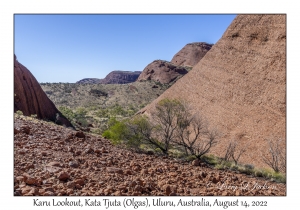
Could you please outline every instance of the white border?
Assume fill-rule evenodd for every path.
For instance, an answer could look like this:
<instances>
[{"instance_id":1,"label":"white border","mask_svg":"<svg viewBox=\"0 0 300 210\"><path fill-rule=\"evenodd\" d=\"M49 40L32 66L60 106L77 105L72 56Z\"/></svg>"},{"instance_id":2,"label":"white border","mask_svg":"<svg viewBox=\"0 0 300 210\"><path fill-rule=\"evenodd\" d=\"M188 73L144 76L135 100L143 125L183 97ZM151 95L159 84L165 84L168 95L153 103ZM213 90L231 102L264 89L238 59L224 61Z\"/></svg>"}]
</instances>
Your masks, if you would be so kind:
<instances>
[{"instance_id":1,"label":"white border","mask_svg":"<svg viewBox=\"0 0 300 210\"><path fill-rule=\"evenodd\" d=\"M299 138L299 125L297 122L299 118L299 88L297 84L299 83L299 68L296 68L299 55L294 51L299 44L299 17L296 4L289 2L277 2L273 0L261 1L262 0L242 1L226 1L222 0L214 1L206 1L186 0L181 2L156 0L149 1L135 0L112 0L108 1L90 0L83 1L73 0L53 0L49 1L27 0L2 0L0 3L0 11L1 37L0 41L1 79L0 85L1 97L1 129L0 172L1 176L0 183L0 209L33 209L33 198L17 197L13 196L13 102L13 14L18 13L128 13L201 13L220 14L229 13L233 14L250 13L287 13L287 65L287 86L288 90L287 95L287 146L288 158L287 197L237 197L241 200L268 200L268 205L267 209L282 209L288 206L297 206L297 199L299 180L296 179L299 173L298 158L295 154L299 154L298 146ZM234 197L203 197L206 199L212 201L216 198L223 200L234 200ZM177 202L178 198L173 197L169 199ZM47 207L47 209L57 209L57 207ZM182 197L185 199L191 199L194 197ZM103 207L95 207L98 209L103 209ZM122 209L120 208L108 208L111 209ZM46 199L51 200L52 196ZM194 207L196 209L204 207ZM119 198L123 201L124 197ZM62 197L55 199L64 199Z\"/></svg>"}]
</instances>

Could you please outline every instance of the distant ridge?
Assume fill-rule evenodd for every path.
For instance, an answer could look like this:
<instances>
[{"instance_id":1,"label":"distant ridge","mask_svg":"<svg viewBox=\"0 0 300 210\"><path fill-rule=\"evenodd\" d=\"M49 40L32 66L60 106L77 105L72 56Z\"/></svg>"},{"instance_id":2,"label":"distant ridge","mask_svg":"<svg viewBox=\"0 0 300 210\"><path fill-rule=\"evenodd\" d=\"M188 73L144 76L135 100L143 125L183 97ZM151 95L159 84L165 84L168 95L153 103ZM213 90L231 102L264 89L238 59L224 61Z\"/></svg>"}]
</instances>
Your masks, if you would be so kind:
<instances>
[{"instance_id":1,"label":"distant ridge","mask_svg":"<svg viewBox=\"0 0 300 210\"><path fill-rule=\"evenodd\" d=\"M117 70L110 72L104 79L90 78L86 78L81 80L75 83L84 84L124 84L128 83L135 82L141 73L141 71L126 71Z\"/></svg>"}]
</instances>

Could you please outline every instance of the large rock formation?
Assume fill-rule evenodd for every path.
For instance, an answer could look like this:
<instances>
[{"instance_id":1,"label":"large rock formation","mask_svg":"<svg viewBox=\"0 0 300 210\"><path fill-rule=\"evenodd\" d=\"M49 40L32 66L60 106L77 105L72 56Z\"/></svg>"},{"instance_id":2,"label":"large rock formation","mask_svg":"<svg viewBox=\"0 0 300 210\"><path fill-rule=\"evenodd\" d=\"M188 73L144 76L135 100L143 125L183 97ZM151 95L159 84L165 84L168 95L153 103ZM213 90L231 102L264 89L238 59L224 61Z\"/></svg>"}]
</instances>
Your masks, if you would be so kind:
<instances>
[{"instance_id":1,"label":"large rock formation","mask_svg":"<svg viewBox=\"0 0 300 210\"><path fill-rule=\"evenodd\" d=\"M173 81L178 77L187 74L188 72L185 67L175 65L167 61L160 60L156 60L151 63L145 67L145 68L138 78L137 81L141 81L150 80L159 82L163 84L172 82Z\"/></svg>"},{"instance_id":2,"label":"large rock formation","mask_svg":"<svg viewBox=\"0 0 300 210\"><path fill-rule=\"evenodd\" d=\"M50 120L62 125L69 127L73 127L71 123L62 115L52 102L47 96L35 78L27 68L17 61L16 56L14 56L14 112L18 111L18 110L22 111L24 115L28 116L36 114L38 118Z\"/></svg>"},{"instance_id":3,"label":"large rock formation","mask_svg":"<svg viewBox=\"0 0 300 210\"><path fill-rule=\"evenodd\" d=\"M135 82L141 73L141 71L111 71L104 79L86 78L81 80L75 83L86 84L123 84Z\"/></svg>"},{"instance_id":4,"label":"large rock formation","mask_svg":"<svg viewBox=\"0 0 300 210\"><path fill-rule=\"evenodd\" d=\"M141 71L112 71L99 83L104 84L123 84L135 82L141 73Z\"/></svg>"},{"instance_id":5,"label":"large rock formation","mask_svg":"<svg viewBox=\"0 0 300 210\"><path fill-rule=\"evenodd\" d=\"M234 139L238 139L241 144L248 144L247 148L246 155L242 156L241 161L254 164L260 166L267 166L262 163L260 153L267 151L266 138L272 138L276 136L285 139L286 133L286 15L238 15L225 32L222 37L211 49L199 63L186 75L178 81L153 102L139 112L149 114L154 108L156 103L164 98L180 98L187 101L194 107L195 111L201 112L208 120L211 127L217 128L222 131L223 137L212 152L218 155L223 156L229 140ZM281 146L285 149L285 144Z\"/></svg>"},{"instance_id":6,"label":"large rock formation","mask_svg":"<svg viewBox=\"0 0 300 210\"><path fill-rule=\"evenodd\" d=\"M78 81L75 83L82 84L99 84L101 81L101 79L93 78L85 78L83 79Z\"/></svg>"},{"instance_id":7,"label":"large rock formation","mask_svg":"<svg viewBox=\"0 0 300 210\"><path fill-rule=\"evenodd\" d=\"M211 48L214 45L203 42L193 42L195 43L190 43L184 46L179 52L175 54L171 61L173 64L183 66L190 66L192 67L198 63L205 55Z\"/></svg>"}]
</instances>

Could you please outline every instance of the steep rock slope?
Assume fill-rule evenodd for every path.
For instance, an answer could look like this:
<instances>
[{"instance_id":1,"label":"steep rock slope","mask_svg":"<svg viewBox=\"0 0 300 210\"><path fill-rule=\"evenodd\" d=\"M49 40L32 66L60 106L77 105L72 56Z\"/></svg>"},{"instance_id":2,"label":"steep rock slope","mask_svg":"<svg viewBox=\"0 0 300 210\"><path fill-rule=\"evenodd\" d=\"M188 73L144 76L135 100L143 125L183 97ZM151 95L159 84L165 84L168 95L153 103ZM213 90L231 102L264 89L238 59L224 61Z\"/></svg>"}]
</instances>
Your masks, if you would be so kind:
<instances>
[{"instance_id":1,"label":"steep rock slope","mask_svg":"<svg viewBox=\"0 0 300 210\"><path fill-rule=\"evenodd\" d=\"M237 139L241 144L245 144L247 148L246 154L241 159L241 161L254 164L260 166L265 166L261 160L260 153L267 151L267 144L265 139L276 136L285 139L286 131L286 15L238 15L231 24L221 38L204 57L189 73L179 80L170 88L154 101L139 112L149 114L154 108L156 103L163 98L180 98L189 102L194 107L195 111L201 112L208 120L211 126L219 129L223 134L221 141L212 152L220 156L224 155L224 150L231 139ZM285 149L285 144L281 146Z\"/></svg>"},{"instance_id":2,"label":"steep rock slope","mask_svg":"<svg viewBox=\"0 0 300 210\"><path fill-rule=\"evenodd\" d=\"M163 84L169 83L173 81L179 76L181 76L187 74L188 72L184 67L175 65L167 61L160 60L156 60L151 63L145 67L145 68L141 74L138 78L137 81L143 81L148 80L157 81Z\"/></svg>"},{"instance_id":3,"label":"steep rock slope","mask_svg":"<svg viewBox=\"0 0 300 210\"><path fill-rule=\"evenodd\" d=\"M23 112L23 114L28 116L36 114L38 118L43 119L47 119L67 126L72 127L71 123L61 114L50 99L48 98L35 78L27 68L17 61L16 55L14 58L14 110L15 112L19 110ZM60 115L57 118L57 112Z\"/></svg>"},{"instance_id":4,"label":"steep rock slope","mask_svg":"<svg viewBox=\"0 0 300 210\"><path fill-rule=\"evenodd\" d=\"M175 54L171 61L172 64L183 66L190 66L192 67L196 65L205 55L211 48L214 45L203 42L193 42L195 43L190 43L184 46L179 52Z\"/></svg>"}]
</instances>

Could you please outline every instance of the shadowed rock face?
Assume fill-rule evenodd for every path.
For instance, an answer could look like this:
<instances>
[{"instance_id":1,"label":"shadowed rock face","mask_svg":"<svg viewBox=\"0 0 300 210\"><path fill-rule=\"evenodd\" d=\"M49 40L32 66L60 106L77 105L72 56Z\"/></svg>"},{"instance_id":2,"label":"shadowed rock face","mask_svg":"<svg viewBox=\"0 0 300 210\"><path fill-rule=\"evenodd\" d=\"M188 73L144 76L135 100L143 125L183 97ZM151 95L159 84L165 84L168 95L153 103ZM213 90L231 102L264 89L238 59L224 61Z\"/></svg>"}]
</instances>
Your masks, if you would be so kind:
<instances>
[{"instance_id":1,"label":"shadowed rock face","mask_svg":"<svg viewBox=\"0 0 300 210\"><path fill-rule=\"evenodd\" d=\"M145 68L137 80L138 81L152 80L155 81L159 82L163 84L169 83L173 81L179 76L187 74L188 72L184 67L175 65L169 62L161 60L156 60L151 63L145 67Z\"/></svg>"},{"instance_id":2,"label":"shadowed rock face","mask_svg":"<svg viewBox=\"0 0 300 210\"><path fill-rule=\"evenodd\" d=\"M188 102L193 106L195 110L203 114L208 120L211 127L217 128L222 131L223 137L212 152L220 156L224 155L224 150L231 139L237 139L242 143L248 144L246 153L249 154L241 157L240 161L266 167L261 161L260 152L266 152L267 144L265 139L273 136L277 136L285 139L286 133L286 15L238 15L231 24L218 42L209 51L205 56L189 73L179 80L154 101L139 112L149 114L154 108L156 103L162 99L167 98L180 98Z\"/></svg>"},{"instance_id":3,"label":"shadowed rock face","mask_svg":"<svg viewBox=\"0 0 300 210\"><path fill-rule=\"evenodd\" d=\"M36 114L39 119L45 119L50 120L55 122L55 121L59 124L65 125L68 127L73 127L71 123L61 114L50 99L46 95L35 78L27 68L17 61L16 56L14 56L14 112L18 111L18 110L22 111L24 115L28 116ZM59 118L56 117L57 113L59 114Z\"/></svg>"},{"instance_id":4,"label":"shadowed rock face","mask_svg":"<svg viewBox=\"0 0 300 210\"><path fill-rule=\"evenodd\" d=\"M205 55L211 48L214 45L203 42L196 42L194 43L190 43L184 46L179 52L175 54L171 61L172 64L183 66L190 66L192 67L196 65Z\"/></svg>"}]
</instances>

